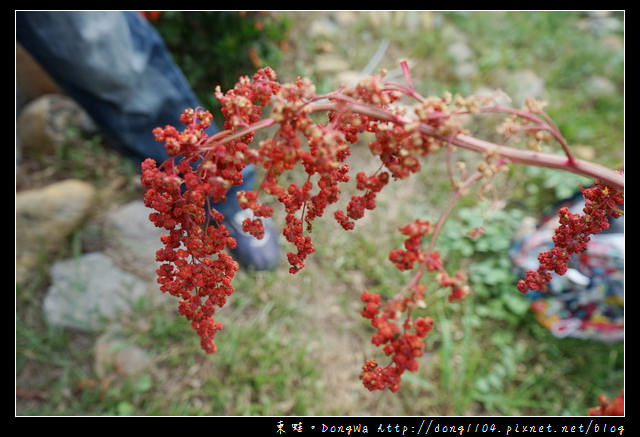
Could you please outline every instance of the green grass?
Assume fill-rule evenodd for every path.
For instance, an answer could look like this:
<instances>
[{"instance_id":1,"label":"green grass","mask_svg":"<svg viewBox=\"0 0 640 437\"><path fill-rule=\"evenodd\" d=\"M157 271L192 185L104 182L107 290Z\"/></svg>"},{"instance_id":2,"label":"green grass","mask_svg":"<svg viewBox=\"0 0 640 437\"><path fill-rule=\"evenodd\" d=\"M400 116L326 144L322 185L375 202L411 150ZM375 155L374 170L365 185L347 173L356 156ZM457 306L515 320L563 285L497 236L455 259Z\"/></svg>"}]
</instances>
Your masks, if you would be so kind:
<instances>
[{"instance_id":1,"label":"green grass","mask_svg":"<svg viewBox=\"0 0 640 437\"><path fill-rule=\"evenodd\" d=\"M510 12L497 19L494 13L450 14L451 21L471 35L469 39L479 60L488 59L492 60L488 65L480 61L480 76L475 80L479 83L492 84L492 77L498 69L516 70L521 69L531 69L544 80L547 93L546 99L549 103L548 112L558 125L570 144L587 144L595 149L603 165L615 166L622 164L623 137L623 104L624 100L623 49L613 50L602 42L605 37L582 29L581 24L587 19L584 14L569 12ZM616 95L600 98L591 97L585 85L590 76L608 77L617 89ZM623 36L619 30L612 35Z\"/></svg>"},{"instance_id":2,"label":"green grass","mask_svg":"<svg viewBox=\"0 0 640 437\"><path fill-rule=\"evenodd\" d=\"M302 272L289 276L285 267L275 272L238 272L235 283L237 291L217 317L226 327L216 336L219 352L205 356L189 323L177 315L175 302L158 306L142 301L134 315L121 321L119 336L147 352L152 364L138 375L97 375L92 351L98 335L48 328L42 319L41 302L48 283L47 267L56 259L82 251L79 236L57 255L45 254L29 282L16 286L16 349L17 415L584 415L602 393L615 397L624 383L624 344L555 338L532 317L527 299L515 290L516 279L507 252L514 231L525 216L536 216L555 201L574 191L581 181L558 172L515 169L498 181L499 194L511 197L501 211L471 195L460 202L437 244L451 269L467 268L474 293L462 302L450 305L431 277L424 278L429 290L423 311L436 319L435 329L427 339L427 352L416 373L405 375L400 393L368 393L357 377L365 358L385 359L370 342L372 330L360 315L360 292L366 288L390 297L406 284L410 274L398 272L387 259L387 253L403 244L397 228L416 217L434 219L448 199L447 177L438 155L424 159L423 171L410 180L396 183L380 195L377 208L347 234L330 218L317 223L312 236L317 249ZM593 74L606 77L623 90L622 52L605 48L604 37L581 30L582 13L433 13L430 29L412 29L393 16L374 22L366 13L357 15L349 30L326 38L337 52L349 57L355 71L361 69L381 38L389 38L390 48L380 67L396 69L398 59L411 59L416 86L436 94L446 91L471 91L481 86L502 87L496 72L531 69L544 79L550 112L571 144L588 145L600 163L614 167L623 163L623 94L593 99L581 84ZM291 13L292 49L277 71L286 80L313 69L314 41L305 31L313 15ZM465 34L479 71L473 80L456 79L446 53L447 32L454 29ZM107 176L96 172L89 155L103 153L72 141L60 154L56 169L102 183ZM355 148L352 167L377 168L362 148ZM476 241L465 237L467 230L479 225L486 226L486 233ZM332 77L316 77L324 88L330 89ZM84 233L95 232L95 224L88 223Z\"/></svg>"}]
</instances>

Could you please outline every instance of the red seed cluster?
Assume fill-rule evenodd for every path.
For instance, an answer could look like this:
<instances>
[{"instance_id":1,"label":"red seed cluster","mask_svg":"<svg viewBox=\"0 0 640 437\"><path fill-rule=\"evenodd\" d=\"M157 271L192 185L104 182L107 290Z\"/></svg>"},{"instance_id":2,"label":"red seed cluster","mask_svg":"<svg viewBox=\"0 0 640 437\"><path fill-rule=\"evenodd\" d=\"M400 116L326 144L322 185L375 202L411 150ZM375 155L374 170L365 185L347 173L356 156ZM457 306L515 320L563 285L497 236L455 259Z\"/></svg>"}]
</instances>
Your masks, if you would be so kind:
<instances>
[{"instance_id":1,"label":"red seed cluster","mask_svg":"<svg viewBox=\"0 0 640 437\"><path fill-rule=\"evenodd\" d=\"M430 271L436 271L443 265L439 259L439 253L435 252L427 253L421 249L421 243L423 238L432 232L432 227L429 221L417 220L399 229L401 233L408 237L404 243L405 250L400 249L391 251L388 257L400 271L409 270L413 268L415 263L425 263Z\"/></svg>"},{"instance_id":2,"label":"red seed cluster","mask_svg":"<svg viewBox=\"0 0 640 437\"><path fill-rule=\"evenodd\" d=\"M391 357L391 363L385 367L379 366L375 360L370 360L365 363L360 377L365 387L372 391L388 389L393 392L398 391L402 374L406 371L416 371L419 367L417 359L423 355L425 348L424 339L433 326L433 321L430 316L413 318L412 311L422 303L426 287L417 282L422 275L421 270L407 288L407 293L402 294L382 305L380 295L364 290L360 299L366 304L361 313L363 317L371 320L371 326L376 329L371 341L374 345L383 347L384 354ZM452 277L445 270L439 252L421 250L423 238L433 232L433 227L429 221L418 219L400 228L400 232L407 237L404 243L404 250L393 250L389 257L400 271L412 269L417 263L429 272L436 272L436 282L442 287L451 287L450 302L464 298L469 292L466 275L462 270ZM403 323L398 324L402 314L406 314Z\"/></svg>"},{"instance_id":3,"label":"red seed cluster","mask_svg":"<svg viewBox=\"0 0 640 437\"><path fill-rule=\"evenodd\" d=\"M177 165L168 165L166 170L158 169L153 159L146 159L142 165L142 186L147 190L145 196L145 205L156 210L149 217L154 224L169 231L162 238L163 247L156 252L156 260L162 263L156 273L161 290L179 298L179 312L186 317L201 338L201 346L208 354L216 351L214 336L222 328L222 324L215 321L213 316L217 307L222 307L226 302L226 298L233 293L232 279L239 266L230 256L223 252L227 248L234 248L236 243L224 225L206 226L204 206L212 187L200 181L187 161L182 161ZM188 188L183 192L183 186Z\"/></svg>"},{"instance_id":4,"label":"red seed cluster","mask_svg":"<svg viewBox=\"0 0 640 437\"><path fill-rule=\"evenodd\" d=\"M599 406L589 409L588 413L591 416L624 416L624 390L615 399L611 400L607 397L603 395L598 396Z\"/></svg>"},{"instance_id":5,"label":"red seed cluster","mask_svg":"<svg viewBox=\"0 0 640 437\"><path fill-rule=\"evenodd\" d=\"M446 288L451 288L451 292L449 296L449 301L452 302L462 299L470 292L470 288L466 283L467 277L464 271L458 271L454 276L450 276L446 271L439 252L434 250L430 251L426 251L422 249L422 241L425 236L432 233L433 227L429 221L418 219L412 222L399 229L401 233L408 237L404 243L404 249L398 249L390 252L389 258L396 266L401 271L413 269L416 263L421 264L430 272L437 272L436 279L440 286Z\"/></svg>"},{"instance_id":6,"label":"red seed cluster","mask_svg":"<svg viewBox=\"0 0 640 437\"><path fill-rule=\"evenodd\" d=\"M467 283L467 275L463 270L459 270L452 278L443 268L441 271L436 277L437 282L443 287L450 287L450 293L448 297L448 302L455 302L464 298L471 292L471 288Z\"/></svg>"},{"instance_id":7,"label":"red seed cluster","mask_svg":"<svg viewBox=\"0 0 640 437\"><path fill-rule=\"evenodd\" d=\"M517 286L518 290L522 292L545 290L547 284L552 278L552 272L561 275L566 273L571 255L586 251L591 235L599 234L609 227L609 217L616 218L621 216L623 211L618 207L624 203L624 193L597 181L593 187L581 189L586 202L582 214L571 213L565 206L558 211L559 225L555 230L553 238L554 246L551 250L540 253L538 257L539 267L536 271L530 270L525 273L525 278L518 281Z\"/></svg>"},{"instance_id":8,"label":"red seed cluster","mask_svg":"<svg viewBox=\"0 0 640 437\"><path fill-rule=\"evenodd\" d=\"M416 286L410 296L400 299L394 299L382 308L380 295L376 293L370 293L366 290L362 293L361 300L366 304L361 313L364 317L371 320L371 326L377 330L372 339L372 343L377 346L382 346L384 354L391 357L391 363L385 367L379 366L375 360L368 360L363 367L360 377L365 387L371 391L388 389L393 392L399 391L402 374L407 370L413 372L417 370L419 366L417 359L423 355L425 348L424 339L433 326L433 320L429 317L419 317L414 320L408 314L401 326L397 322L399 315L414 307L423 296L425 286Z\"/></svg>"},{"instance_id":9,"label":"red seed cluster","mask_svg":"<svg viewBox=\"0 0 640 437\"><path fill-rule=\"evenodd\" d=\"M214 336L224 326L213 318L216 308L222 307L234 291L232 280L239 266L224 250L235 248L236 242L222 223L225 217L210 204L225 201L228 190L243 183L242 171L247 164L255 161L257 156L247 145L253 138L252 131L225 142L218 141L260 120L262 105L268 104L271 97L279 89L273 70L266 68L255 74L253 80L244 77L225 95L216 91L221 103L227 131L210 138L204 131L211 125L212 116L207 110L186 108L179 119L186 126L181 132L172 126L159 127L153 130L156 140L164 143L170 158L159 165L152 159L145 160L142 165L141 185L145 190L145 205L155 210L149 217L155 225L168 231L162 238L163 247L156 252L156 260L161 263L157 271L157 278L161 290L179 298L178 311L187 318L200 337L202 347L208 354L217 351ZM260 206L253 194L245 194L246 198L240 202L243 207L252 209L257 216L269 216L271 212L268 207ZM242 224L245 230L260 238L264 231L261 220L251 220Z\"/></svg>"}]
</instances>

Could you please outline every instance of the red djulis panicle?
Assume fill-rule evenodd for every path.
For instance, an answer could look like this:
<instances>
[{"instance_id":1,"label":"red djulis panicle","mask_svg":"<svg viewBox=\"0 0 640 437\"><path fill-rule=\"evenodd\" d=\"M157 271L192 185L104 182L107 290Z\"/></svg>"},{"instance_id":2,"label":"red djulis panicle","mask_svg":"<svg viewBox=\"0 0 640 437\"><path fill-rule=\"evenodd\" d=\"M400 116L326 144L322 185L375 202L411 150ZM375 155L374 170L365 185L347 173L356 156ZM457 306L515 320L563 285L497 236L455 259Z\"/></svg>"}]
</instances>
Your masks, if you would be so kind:
<instances>
[{"instance_id":1,"label":"red djulis panicle","mask_svg":"<svg viewBox=\"0 0 640 437\"><path fill-rule=\"evenodd\" d=\"M554 246L551 250L540 253L538 257L539 267L536 271L531 270L526 272L525 278L518 281L517 287L523 294L531 290L544 290L547 284L552 278L551 271L561 276L566 273L570 259L572 255L586 251L590 236L601 233L609 227L609 217L614 219L620 217L623 211L618 207L624 203L624 194L620 191L597 181L593 187L580 190L586 200L582 215L570 212L565 206L558 211L559 225L556 229L553 238Z\"/></svg>"},{"instance_id":2,"label":"red djulis panicle","mask_svg":"<svg viewBox=\"0 0 640 437\"><path fill-rule=\"evenodd\" d=\"M216 351L214 336L223 327L213 316L234 291L232 281L239 265L225 252L237 244L223 224L224 216L211 205L225 200L229 188L243 184L242 170L250 163L264 168L264 178L256 190L238 192L239 206L254 213L243 222L243 229L260 239L264 231L260 218L272 217L273 209L264 203L264 195L281 203L286 216L282 234L294 249L286 254L291 273L299 272L315 248L310 235L315 221L343 196L341 185L352 181L348 160L352 146L365 131L374 138L367 146L380 167L370 174L360 171L354 176L357 193L346 200L346 208L333 210L333 218L346 230L354 229L357 221L376 206L377 195L393 181L405 179L420 171L422 157L445 150L443 162L451 176L451 198L436 223L418 219L399 229L406 238L402 249L393 250L388 258L400 271L415 270L410 282L394 298L384 301L378 293L362 292L363 315L375 330L371 340L391 360L385 367L369 359L362 368L361 379L367 389L398 391L404 371L415 371L425 350L424 340L435 323L430 316L416 316L429 287L450 288L449 301L455 302L471 292L464 270L450 276L435 245L443 225L457 201L475 183L486 183L509 164L536 165L567 170L599 179L593 188L582 190L588 201L582 216L560 211L560 226L554 238L556 249L540 255L541 266L516 284L520 291L543 288L551 272L563 274L568 256L584 249L589 236L605 228L605 217L622 214L617 205L623 202L624 180L622 174L574 158L559 131L542 110L543 105L531 100L520 110L499 106L490 98L464 98L446 93L441 97L423 97L414 89L406 62L401 64L407 84L384 81L384 72L364 79L354 86L344 86L331 93L318 95L312 82L301 77L290 83L279 83L275 72L267 66L251 77L241 77L231 91L214 90L225 119L223 130L210 137L204 132L213 119L209 112L200 108L186 109L181 116L182 132L171 126L153 130L156 139L164 144L171 158L159 164L148 158L142 165L142 186L146 190L145 204L156 211L149 216L151 221L168 232L162 238L163 247L155 254L161 264L156 273L161 290L179 298L179 309L200 336L202 347L208 354ZM458 121L457 116L501 112L509 116L499 131L511 136L520 132L530 137L529 145L535 148L540 141L556 140L565 152L562 156L498 145L469 136ZM452 162L450 152L454 146L474 151L485 157L473 172L462 164ZM297 183L284 183L281 176L297 167L303 168L306 176ZM274 127L276 131L270 138L250 147L258 130ZM325 122L317 122L311 114L327 113ZM402 97L414 103L412 108L397 104ZM426 285L421 283L426 273L432 280ZM267 105L271 110L267 118L262 113Z\"/></svg>"}]
</instances>

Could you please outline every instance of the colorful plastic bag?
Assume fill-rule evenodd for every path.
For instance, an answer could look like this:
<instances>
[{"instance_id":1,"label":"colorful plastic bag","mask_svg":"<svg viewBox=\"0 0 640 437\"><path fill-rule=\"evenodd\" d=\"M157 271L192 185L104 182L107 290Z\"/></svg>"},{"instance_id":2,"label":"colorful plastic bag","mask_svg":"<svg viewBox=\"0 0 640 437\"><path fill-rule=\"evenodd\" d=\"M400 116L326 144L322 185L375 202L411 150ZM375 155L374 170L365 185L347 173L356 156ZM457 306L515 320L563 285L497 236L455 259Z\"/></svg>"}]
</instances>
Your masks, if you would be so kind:
<instances>
[{"instance_id":1,"label":"colorful plastic bag","mask_svg":"<svg viewBox=\"0 0 640 437\"><path fill-rule=\"evenodd\" d=\"M624 216L617 219L610 219L610 227L601 234L591 236L587 251L573 256L566 274L562 276L555 275L545 291L529 291L527 295L531 300L531 307L539 322L558 337L569 337L591 339L602 341L618 341L624 338ZM552 236L558 224L557 214L545 217L539 225L517 237L511 249L511 257L519 273L538 268L538 254L553 247ZM566 206L574 213L580 213L585 203L580 194L557 207Z\"/></svg>"}]
</instances>

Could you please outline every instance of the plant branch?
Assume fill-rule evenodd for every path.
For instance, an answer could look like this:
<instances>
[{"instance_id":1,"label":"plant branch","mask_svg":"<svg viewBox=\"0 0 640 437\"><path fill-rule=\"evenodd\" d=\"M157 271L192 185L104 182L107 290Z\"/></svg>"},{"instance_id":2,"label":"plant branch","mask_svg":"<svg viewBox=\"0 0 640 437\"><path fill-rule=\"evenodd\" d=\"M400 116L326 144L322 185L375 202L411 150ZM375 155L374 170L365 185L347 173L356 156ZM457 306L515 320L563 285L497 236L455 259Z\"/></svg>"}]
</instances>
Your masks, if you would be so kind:
<instances>
[{"instance_id":1,"label":"plant branch","mask_svg":"<svg viewBox=\"0 0 640 437\"><path fill-rule=\"evenodd\" d=\"M495 106L493 107L479 108L479 112L495 112L512 114L526 119L532 121L538 125L540 129L548 131L561 146L567 158L569 166L575 164L575 159L566 141L557 127L546 113L542 112L539 112L544 119L544 120L529 112L501 106Z\"/></svg>"},{"instance_id":2,"label":"plant branch","mask_svg":"<svg viewBox=\"0 0 640 437\"><path fill-rule=\"evenodd\" d=\"M434 137L454 145L482 154L491 153L509 161L510 163L550 168L566 171L598 179L609 185L618 189L624 189L624 176L618 172L598 164L574 158L569 153L565 156L520 149L501 145L460 133L454 136L444 137L438 134L432 126L422 123L419 128L420 132L425 135ZM338 94L334 94L331 101L315 102L309 103L306 107L307 112L312 113L338 110L346 105L355 113L359 113L378 120L402 124L411 123L413 120L390 112L384 109L353 101L350 97L344 99ZM213 136L200 147L204 148L216 142L223 144L236 140L252 132L275 125L276 121L270 118L266 118L219 140ZM553 134L555 130L546 123L531 114L526 114L527 118L547 126ZM502 108L509 113L515 113L522 115L521 111L514 110L510 108L494 107L489 109L495 112ZM558 131L554 138L562 138ZM562 139L563 148L567 145Z\"/></svg>"}]
</instances>

